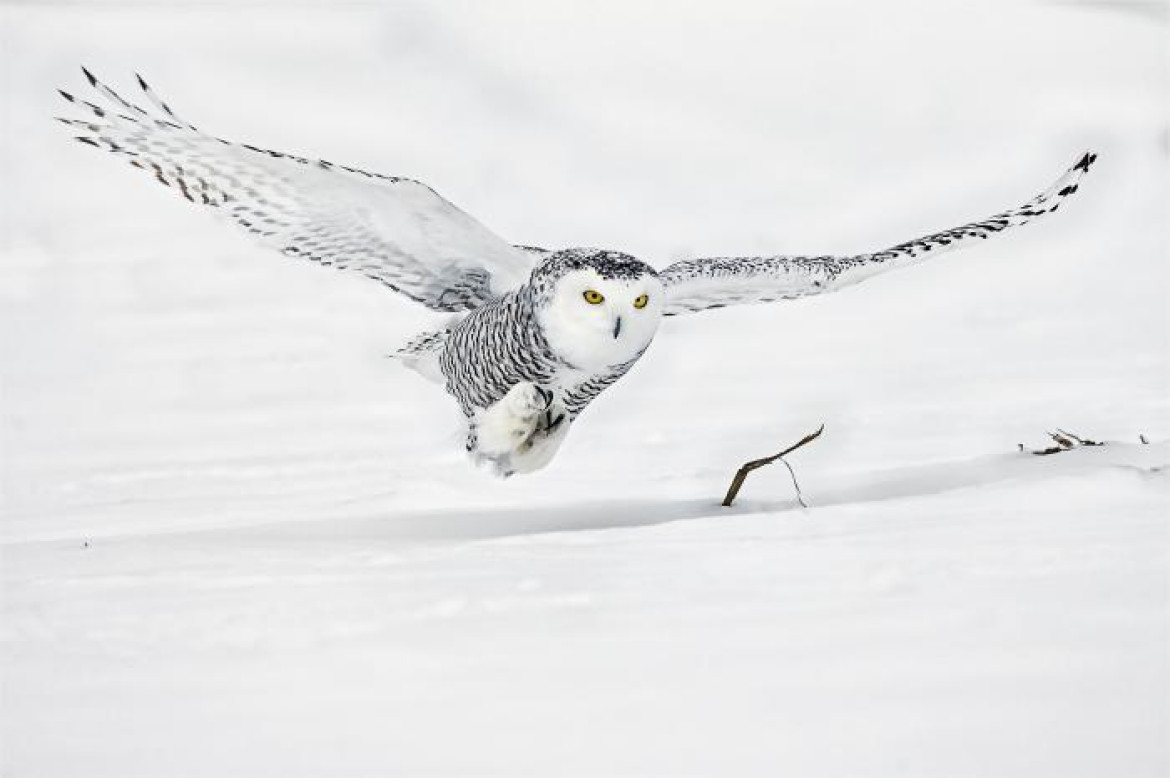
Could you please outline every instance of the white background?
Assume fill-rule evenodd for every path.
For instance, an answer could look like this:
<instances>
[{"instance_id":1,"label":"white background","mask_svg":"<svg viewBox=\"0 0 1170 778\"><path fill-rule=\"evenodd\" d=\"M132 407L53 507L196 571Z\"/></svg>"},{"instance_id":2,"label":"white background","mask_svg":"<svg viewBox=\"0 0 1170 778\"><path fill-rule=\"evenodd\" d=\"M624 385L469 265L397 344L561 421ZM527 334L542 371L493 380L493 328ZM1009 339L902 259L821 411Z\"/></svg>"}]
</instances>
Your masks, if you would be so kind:
<instances>
[{"instance_id":1,"label":"white background","mask_svg":"<svg viewBox=\"0 0 1170 778\"><path fill-rule=\"evenodd\" d=\"M1155 776L1167 770L1167 202L1167 6L1155 4L439 4L254 6L98 4L0 6L3 137L0 201L0 449L3 624L0 771L9 776L516 774ZM84 93L79 63L128 92L139 70L181 115L220 137L424 180L509 240L552 247L590 245L622 249L657 265L708 254L859 253L981 217L1030 198L1090 148L1101 156L1076 198L1049 220L825 298L669 319L645 359L585 413L548 471L498 482L463 459L453 401L384 356L435 318L373 283L268 253L116 159L69 141L55 87ZM812 509L798 510L780 466L753 474L733 511L716 506L737 464L774 451L824 422L825 437L792 458ZM1039 459L1015 451L1060 426L1113 444Z\"/></svg>"}]
</instances>

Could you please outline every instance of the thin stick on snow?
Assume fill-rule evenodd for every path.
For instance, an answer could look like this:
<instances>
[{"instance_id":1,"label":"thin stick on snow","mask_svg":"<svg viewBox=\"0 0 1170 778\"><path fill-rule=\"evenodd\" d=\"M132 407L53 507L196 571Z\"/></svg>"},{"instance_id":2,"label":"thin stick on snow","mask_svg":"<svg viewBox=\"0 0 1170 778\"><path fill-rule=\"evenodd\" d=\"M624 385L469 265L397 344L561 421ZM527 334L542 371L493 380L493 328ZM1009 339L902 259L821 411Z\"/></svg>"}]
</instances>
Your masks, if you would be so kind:
<instances>
[{"instance_id":1,"label":"thin stick on snow","mask_svg":"<svg viewBox=\"0 0 1170 778\"><path fill-rule=\"evenodd\" d=\"M1046 456L1061 453L1083 447L1101 446L1105 443L1081 437L1058 427L1056 432L1047 432L1048 436L1057 444L1043 449L1032 450L1028 453L1039 456ZM1021 453L1026 450L1023 444L1018 444Z\"/></svg>"},{"instance_id":2,"label":"thin stick on snow","mask_svg":"<svg viewBox=\"0 0 1170 778\"><path fill-rule=\"evenodd\" d=\"M1059 428L1057 428L1057 432L1064 436L1073 440L1077 444L1083 446L1098 446L1103 445L1103 443L1089 439L1083 438Z\"/></svg>"},{"instance_id":3,"label":"thin stick on snow","mask_svg":"<svg viewBox=\"0 0 1170 778\"><path fill-rule=\"evenodd\" d=\"M725 507L730 507L733 503L750 472L779 460L785 464L792 477L798 500L802 507L806 507L801 491L794 472L791 466L783 457L811 442L819 437L824 431L823 423L818 430L806 436L793 445L773 456L747 462L738 469L730 485L722 504Z\"/></svg>"}]
</instances>

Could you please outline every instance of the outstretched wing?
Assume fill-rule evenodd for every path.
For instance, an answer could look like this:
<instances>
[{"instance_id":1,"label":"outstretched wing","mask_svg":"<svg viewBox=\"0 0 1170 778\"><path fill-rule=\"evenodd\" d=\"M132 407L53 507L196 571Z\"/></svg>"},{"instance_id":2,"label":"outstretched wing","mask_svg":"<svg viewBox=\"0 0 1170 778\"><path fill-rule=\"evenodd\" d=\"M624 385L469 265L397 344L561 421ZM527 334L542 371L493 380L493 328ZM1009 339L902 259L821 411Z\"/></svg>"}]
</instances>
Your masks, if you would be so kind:
<instances>
[{"instance_id":1,"label":"outstretched wing","mask_svg":"<svg viewBox=\"0 0 1170 778\"><path fill-rule=\"evenodd\" d=\"M1097 158L1094 153L1086 153L1045 192L1022 205L982 220L906 242L880 252L849 257L799 257L789 256L694 259L672 264L659 273L667 292L664 315L674 315L737 304L767 302L825 293L856 283L879 273L917 263L927 257L981 240L1009 228L1021 225L1057 210L1065 199L1077 191L1080 180Z\"/></svg>"},{"instance_id":2,"label":"outstretched wing","mask_svg":"<svg viewBox=\"0 0 1170 778\"><path fill-rule=\"evenodd\" d=\"M77 140L119 155L193 202L217 209L279 251L326 265L361 273L433 309L452 312L470 310L524 282L534 263L530 253L510 245L424 184L410 179L383 175L230 142L205 134L181 119L138 77L139 86L154 110L148 111L122 98L82 68L90 84L110 105L103 107L60 92L69 101L93 114L88 120L59 119L78 131Z\"/></svg>"}]
</instances>

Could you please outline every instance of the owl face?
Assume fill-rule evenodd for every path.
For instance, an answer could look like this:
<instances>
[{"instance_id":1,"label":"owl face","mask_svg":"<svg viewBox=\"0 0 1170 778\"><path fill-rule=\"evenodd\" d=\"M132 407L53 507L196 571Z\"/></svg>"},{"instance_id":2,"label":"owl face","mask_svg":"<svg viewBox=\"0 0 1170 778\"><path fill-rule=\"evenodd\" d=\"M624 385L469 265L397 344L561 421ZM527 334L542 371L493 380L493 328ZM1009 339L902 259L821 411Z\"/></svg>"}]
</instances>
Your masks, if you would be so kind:
<instances>
[{"instance_id":1,"label":"owl face","mask_svg":"<svg viewBox=\"0 0 1170 778\"><path fill-rule=\"evenodd\" d=\"M654 337L662 316L664 289L652 268L622 255L625 260L619 268L605 261L566 269L553 282L537 315L550 346L569 364L586 371L599 371L629 361L644 351Z\"/></svg>"}]
</instances>

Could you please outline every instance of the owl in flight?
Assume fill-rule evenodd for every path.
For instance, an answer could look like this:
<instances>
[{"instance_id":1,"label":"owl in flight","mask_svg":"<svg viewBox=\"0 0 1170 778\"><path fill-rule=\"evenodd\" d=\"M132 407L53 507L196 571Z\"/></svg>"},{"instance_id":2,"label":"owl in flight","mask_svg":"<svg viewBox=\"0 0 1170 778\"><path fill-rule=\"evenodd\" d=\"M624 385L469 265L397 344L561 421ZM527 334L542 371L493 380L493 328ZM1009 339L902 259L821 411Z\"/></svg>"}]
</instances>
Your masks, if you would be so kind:
<instances>
[{"instance_id":1,"label":"owl in flight","mask_svg":"<svg viewBox=\"0 0 1170 778\"><path fill-rule=\"evenodd\" d=\"M852 256L717 257L679 261L659 271L625 252L588 248L548 249L509 244L423 183L226 141L203 132L178 117L139 76L138 83L151 111L128 101L83 69L86 79L105 105L93 104L62 91L63 98L88 113L85 119L59 119L78 133L75 139L119 156L194 203L213 208L281 253L364 275L433 310L451 315L443 326L417 335L396 354L404 363L445 387L467 417L467 451L502 475L534 471L548 464L579 415L594 398L624 375L649 347L663 318L737 304L785 300L829 292L1026 223L1058 209L1097 158L1086 152L1053 186L1026 203L993 216L867 254Z\"/></svg>"}]
</instances>

